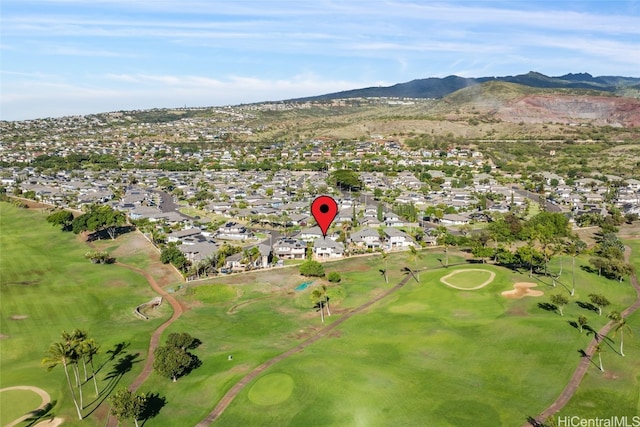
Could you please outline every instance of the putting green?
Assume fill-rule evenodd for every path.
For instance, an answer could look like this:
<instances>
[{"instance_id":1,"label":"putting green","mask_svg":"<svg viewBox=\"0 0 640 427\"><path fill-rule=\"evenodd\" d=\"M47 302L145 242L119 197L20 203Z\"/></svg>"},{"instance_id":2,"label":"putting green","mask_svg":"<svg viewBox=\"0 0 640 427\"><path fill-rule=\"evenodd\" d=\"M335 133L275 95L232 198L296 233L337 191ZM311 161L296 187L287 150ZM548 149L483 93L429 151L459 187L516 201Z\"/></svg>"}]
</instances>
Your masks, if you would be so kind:
<instances>
[{"instance_id":1,"label":"putting green","mask_svg":"<svg viewBox=\"0 0 640 427\"><path fill-rule=\"evenodd\" d=\"M441 278L440 281L446 285L455 289L464 290L476 290L484 287L493 281L495 277L495 273L491 271L482 269L459 269L461 270L456 270Z\"/></svg>"},{"instance_id":2,"label":"putting green","mask_svg":"<svg viewBox=\"0 0 640 427\"><path fill-rule=\"evenodd\" d=\"M287 400L290 396L293 390L294 382L290 375L282 373L272 373L262 377L250 388L248 395L249 399L255 404L265 406L278 404Z\"/></svg>"}]
</instances>

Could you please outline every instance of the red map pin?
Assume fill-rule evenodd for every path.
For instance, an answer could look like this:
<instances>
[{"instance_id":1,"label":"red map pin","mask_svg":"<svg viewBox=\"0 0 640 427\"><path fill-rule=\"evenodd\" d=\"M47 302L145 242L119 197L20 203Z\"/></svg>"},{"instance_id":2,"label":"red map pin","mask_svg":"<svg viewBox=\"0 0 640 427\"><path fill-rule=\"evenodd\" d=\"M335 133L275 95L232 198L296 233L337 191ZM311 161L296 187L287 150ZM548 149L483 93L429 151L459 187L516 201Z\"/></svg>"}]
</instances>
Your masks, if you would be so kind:
<instances>
[{"instance_id":1,"label":"red map pin","mask_svg":"<svg viewBox=\"0 0 640 427\"><path fill-rule=\"evenodd\" d=\"M336 216L338 212L338 204L331 196L319 196L311 203L311 212L319 226L325 238L326 238L327 231Z\"/></svg>"}]
</instances>

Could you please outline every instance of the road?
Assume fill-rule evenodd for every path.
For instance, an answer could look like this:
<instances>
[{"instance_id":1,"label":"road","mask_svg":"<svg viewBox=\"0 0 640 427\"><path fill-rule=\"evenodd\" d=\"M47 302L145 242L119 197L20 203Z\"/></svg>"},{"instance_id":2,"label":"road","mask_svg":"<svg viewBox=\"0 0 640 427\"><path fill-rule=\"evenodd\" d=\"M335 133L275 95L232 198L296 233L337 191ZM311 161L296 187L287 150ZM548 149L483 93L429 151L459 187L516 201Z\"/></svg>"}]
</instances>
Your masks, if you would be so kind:
<instances>
[{"instance_id":1,"label":"road","mask_svg":"<svg viewBox=\"0 0 640 427\"><path fill-rule=\"evenodd\" d=\"M527 190L521 189L514 186L512 188L516 194L520 195L533 201L539 204L540 200L540 195ZM548 212L552 212L559 213L563 210L558 205L554 204L547 200L545 200L545 210Z\"/></svg>"}]
</instances>

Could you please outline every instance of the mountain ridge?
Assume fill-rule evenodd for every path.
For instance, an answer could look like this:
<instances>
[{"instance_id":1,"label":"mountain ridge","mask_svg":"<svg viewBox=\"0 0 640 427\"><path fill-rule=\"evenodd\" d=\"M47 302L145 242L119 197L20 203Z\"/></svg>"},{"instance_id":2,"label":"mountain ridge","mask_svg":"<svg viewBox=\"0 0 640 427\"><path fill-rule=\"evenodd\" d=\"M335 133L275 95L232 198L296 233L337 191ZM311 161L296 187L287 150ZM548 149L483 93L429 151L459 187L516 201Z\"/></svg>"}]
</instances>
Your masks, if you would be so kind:
<instances>
[{"instance_id":1,"label":"mountain ridge","mask_svg":"<svg viewBox=\"0 0 640 427\"><path fill-rule=\"evenodd\" d=\"M452 75L442 78L432 77L421 79L416 79L403 83L399 83L389 86L369 87L289 100L298 102L327 100L362 97L415 98L442 98L464 88L492 81L499 81L519 84L535 88L554 89L584 89L619 94L629 90L638 90L640 86L640 78L617 76L599 76L595 77L588 73L569 73L561 76L551 77L535 71L531 71L527 73L513 76L471 78Z\"/></svg>"}]
</instances>

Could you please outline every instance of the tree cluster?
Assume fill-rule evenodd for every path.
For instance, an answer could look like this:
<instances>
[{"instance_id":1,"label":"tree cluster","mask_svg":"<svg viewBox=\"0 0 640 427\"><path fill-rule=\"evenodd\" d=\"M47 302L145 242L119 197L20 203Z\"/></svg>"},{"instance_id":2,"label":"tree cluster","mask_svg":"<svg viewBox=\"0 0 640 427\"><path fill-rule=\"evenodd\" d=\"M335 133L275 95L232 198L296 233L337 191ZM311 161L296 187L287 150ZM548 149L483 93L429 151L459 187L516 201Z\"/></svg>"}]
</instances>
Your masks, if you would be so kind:
<instances>
[{"instance_id":1,"label":"tree cluster","mask_svg":"<svg viewBox=\"0 0 640 427\"><path fill-rule=\"evenodd\" d=\"M357 173L351 170L345 169L340 169L332 172L328 179L328 183L343 190L355 191L359 191L363 188L363 184L359 177Z\"/></svg>"},{"instance_id":2,"label":"tree cluster","mask_svg":"<svg viewBox=\"0 0 640 427\"><path fill-rule=\"evenodd\" d=\"M60 210L50 214L47 218L47 222L52 223L50 224L61 226L63 231L71 231L71 225L74 219L73 214L69 211L64 210Z\"/></svg>"},{"instance_id":3,"label":"tree cluster","mask_svg":"<svg viewBox=\"0 0 640 427\"><path fill-rule=\"evenodd\" d=\"M96 373L93 362L93 358L98 353L99 348L95 340L89 337L86 331L76 329L69 333L62 331L62 341L52 343L47 351L47 356L42 360L42 364L50 371L59 365L63 366L67 382L79 419L83 419L82 409L84 408L83 399L83 394L80 369L81 362L84 369L84 382L88 382L88 376L87 363L91 368L96 398L99 394L96 378ZM74 378L73 383L68 370L72 371ZM79 394L76 398L76 390Z\"/></svg>"},{"instance_id":4,"label":"tree cluster","mask_svg":"<svg viewBox=\"0 0 640 427\"><path fill-rule=\"evenodd\" d=\"M115 239L118 227L123 225L126 221L126 217L124 213L114 209L107 205L92 205L87 212L79 216L72 221L71 227L73 232L77 234L87 231L95 232L106 231L111 239Z\"/></svg>"},{"instance_id":5,"label":"tree cluster","mask_svg":"<svg viewBox=\"0 0 640 427\"><path fill-rule=\"evenodd\" d=\"M624 261L624 254L625 248L623 242L613 233L607 233L598 235L597 244L594 250L595 257L589 258L589 263L597 270L599 275L603 275L608 278L620 281L627 275L633 274L634 270L634 266Z\"/></svg>"},{"instance_id":6,"label":"tree cluster","mask_svg":"<svg viewBox=\"0 0 640 427\"><path fill-rule=\"evenodd\" d=\"M155 359L153 365L154 370L161 375L172 379L175 383L178 378L187 374L196 368L200 366L201 363L198 357L186 350L197 348L202 342L198 339L193 337L187 333L170 333L167 339L166 345L157 347L154 353Z\"/></svg>"},{"instance_id":7,"label":"tree cluster","mask_svg":"<svg viewBox=\"0 0 640 427\"><path fill-rule=\"evenodd\" d=\"M184 254L177 248L175 244L170 244L163 248L160 255L160 259L163 264L168 264L170 263L179 270L185 272L188 266L189 266L189 262L186 258Z\"/></svg>"}]
</instances>

